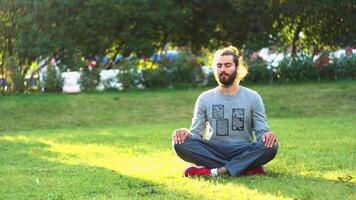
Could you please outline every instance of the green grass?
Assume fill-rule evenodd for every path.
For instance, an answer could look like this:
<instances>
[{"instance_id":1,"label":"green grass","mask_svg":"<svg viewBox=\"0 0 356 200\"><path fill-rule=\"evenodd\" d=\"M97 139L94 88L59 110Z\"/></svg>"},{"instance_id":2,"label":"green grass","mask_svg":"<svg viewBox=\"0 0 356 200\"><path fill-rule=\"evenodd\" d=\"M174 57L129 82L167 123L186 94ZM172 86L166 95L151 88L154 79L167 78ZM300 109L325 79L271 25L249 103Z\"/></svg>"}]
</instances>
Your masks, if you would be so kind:
<instances>
[{"instance_id":1,"label":"green grass","mask_svg":"<svg viewBox=\"0 0 356 200\"><path fill-rule=\"evenodd\" d=\"M206 178L194 179L181 177L182 171L187 164L179 159L171 149L170 134L176 128L189 126L195 100L199 94L207 88L200 88L188 90L153 90L120 92L86 93L72 95L50 94L13 95L0 98L0 199L356 199L356 160L355 155L356 143L354 138L356 133L356 81L346 81L344 82L291 84L285 85L248 85L261 94L264 100L271 128L280 137L280 147L277 157L266 166L270 171L268 176Z\"/></svg>"}]
</instances>

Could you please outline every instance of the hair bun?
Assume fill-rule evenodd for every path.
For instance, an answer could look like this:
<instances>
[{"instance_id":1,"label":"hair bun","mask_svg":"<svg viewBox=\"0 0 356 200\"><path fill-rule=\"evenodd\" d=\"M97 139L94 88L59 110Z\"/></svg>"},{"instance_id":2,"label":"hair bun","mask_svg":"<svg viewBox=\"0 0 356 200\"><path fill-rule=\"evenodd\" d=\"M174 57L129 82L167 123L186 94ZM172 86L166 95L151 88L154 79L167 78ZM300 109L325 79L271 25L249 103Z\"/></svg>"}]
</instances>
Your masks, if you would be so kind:
<instances>
[{"instance_id":1,"label":"hair bun","mask_svg":"<svg viewBox=\"0 0 356 200\"><path fill-rule=\"evenodd\" d=\"M233 51L236 55L240 55L240 51L235 47L231 45L232 46L227 47L228 50Z\"/></svg>"}]
</instances>

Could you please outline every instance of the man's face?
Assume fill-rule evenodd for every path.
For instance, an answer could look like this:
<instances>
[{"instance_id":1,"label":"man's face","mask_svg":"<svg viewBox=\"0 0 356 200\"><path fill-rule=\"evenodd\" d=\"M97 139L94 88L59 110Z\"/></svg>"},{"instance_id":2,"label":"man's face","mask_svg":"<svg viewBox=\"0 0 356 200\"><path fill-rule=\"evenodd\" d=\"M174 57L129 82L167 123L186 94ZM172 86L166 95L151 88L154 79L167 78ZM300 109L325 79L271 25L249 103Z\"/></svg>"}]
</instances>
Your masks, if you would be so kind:
<instances>
[{"instance_id":1,"label":"man's face","mask_svg":"<svg viewBox=\"0 0 356 200\"><path fill-rule=\"evenodd\" d=\"M215 65L218 78L221 84L225 86L229 86L233 84L235 80L237 73L237 67L233 61L233 56L231 55L227 55L223 56L219 56L216 60L216 61Z\"/></svg>"}]
</instances>

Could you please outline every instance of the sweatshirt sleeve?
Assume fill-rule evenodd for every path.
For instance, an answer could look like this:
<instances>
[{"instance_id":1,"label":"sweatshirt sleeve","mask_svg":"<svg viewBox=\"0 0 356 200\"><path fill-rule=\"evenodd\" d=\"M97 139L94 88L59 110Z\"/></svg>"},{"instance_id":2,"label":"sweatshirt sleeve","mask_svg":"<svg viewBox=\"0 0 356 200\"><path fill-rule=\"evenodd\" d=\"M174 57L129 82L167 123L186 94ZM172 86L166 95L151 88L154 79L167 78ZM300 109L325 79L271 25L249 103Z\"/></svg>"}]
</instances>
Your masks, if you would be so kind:
<instances>
[{"instance_id":1,"label":"sweatshirt sleeve","mask_svg":"<svg viewBox=\"0 0 356 200\"><path fill-rule=\"evenodd\" d=\"M202 96L199 96L196 102L193 115L192 122L190 130L192 134L193 138L202 138L204 134L205 130L205 125L207 120L206 113L206 106Z\"/></svg>"},{"instance_id":2,"label":"sweatshirt sleeve","mask_svg":"<svg viewBox=\"0 0 356 200\"><path fill-rule=\"evenodd\" d=\"M264 133L269 131L269 128L267 120L265 113L265 110L264 105L262 99L260 95L256 93L255 100L252 106L252 115L253 129L255 132L256 136L256 140L258 141L262 140L262 136Z\"/></svg>"}]
</instances>

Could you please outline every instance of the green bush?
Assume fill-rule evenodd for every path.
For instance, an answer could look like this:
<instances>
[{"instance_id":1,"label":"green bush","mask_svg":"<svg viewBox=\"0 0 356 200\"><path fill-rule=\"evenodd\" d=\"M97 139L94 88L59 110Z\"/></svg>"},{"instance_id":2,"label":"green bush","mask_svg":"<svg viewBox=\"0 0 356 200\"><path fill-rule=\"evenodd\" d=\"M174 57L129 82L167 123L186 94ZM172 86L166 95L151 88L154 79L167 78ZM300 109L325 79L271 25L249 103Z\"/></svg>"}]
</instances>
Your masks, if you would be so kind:
<instances>
[{"instance_id":1,"label":"green bush","mask_svg":"<svg viewBox=\"0 0 356 200\"><path fill-rule=\"evenodd\" d=\"M15 63L14 58L11 57L5 60L5 66L8 66L8 68L10 72L10 79L9 84L10 90L18 93L22 93L26 91L25 78L25 74L23 71L22 67Z\"/></svg>"},{"instance_id":2,"label":"green bush","mask_svg":"<svg viewBox=\"0 0 356 200\"><path fill-rule=\"evenodd\" d=\"M338 65L337 67L338 69L341 68L345 70L337 70L339 73L341 78L346 79L355 79L356 77L356 56L351 56L353 57L348 57L343 59L339 62L336 64Z\"/></svg>"},{"instance_id":3,"label":"green bush","mask_svg":"<svg viewBox=\"0 0 356 200\"><path fill-rule=\"evenodd\" d=\"M44 78L44 91L47 92L60 92L62 91L63 81L60 71L57 71L55 67L50 65L47 67L47 72Z\"/></svg>"},{"instance_id":4,"label":"green bush","mask_svg":"<svg viewBox=\"0 0 356 200\"><path fill-rule=\"evenodd\" d=\"M148 68L142 70L142 83L147 87L174 87L195 86L203 82L203 76L202 78L203 73L200 64L195 56L187 52L181 52L176 60L171 60L165 59L159 64L157 68L150 69Z\"/></svg>"},{"instance_id":5,"label":"green bush","mask_svg":"<svg viewBox=\"0 0 356 200\"><path fill-rule=\"evenodd\" d=\"M248 82L252 82L255 83L260 82L265 83L272 82L274 78L274 74L272 69L268 69L267 66L267 62L264 60L260 58L256 60L247 59L245 60L248 67L248 70L249 72L244 81Z\"/></svg>"},{"instance_id":6,"label":"green bush","mask_svg":"<svg viewBox=\"0 0 356 200\"><path fill-rule=\"evenodd\" d=\"M210 86L213 87L217 85L218 84L215 78L214 73L211 73L207 75L206 80L206 86Z\"/></svg>"},{"instance_id":7,"label":"green bush","mask_svg":"<svg viewBox=\"0 0 356 200\"><path fill-rule=\"evenodd\" d=\"M173 86L177 87L182 86L196 86L203 81L203 74L200 63L198 61L196 56L187 52L182 52L176 61L172 63L171 67L172 68L168 71L171 72L171 76L173 84Z\"/></svg>"},{"instance_id":8,"label":"green bush","mask_svg":"<svg viewBox=\"0 0 356 200\"><path fill-rule=\"evenodd\" d=\"M297 81L316 80L319 78L319 74L314 64L313 59L311 56L304 54L299 54L294 57L294 58L286 56L279 64L276 71L276 75L279 81L283 81L287 82L292 81Z\"/></svg>"},{"instance_id":9,"label":"green bush","mask_svg":"<svg viewBox=\"0 0 356 200\"><path fill-rule=\"evenodd\" d=\"M80 83L81 87L82 90L87 91L94 90L97 86L99 84L100 78L100 70L102 70L98 67L89 68L88 66L84 67L81 73Z\"/></svg>"},{"instance_id":10,"label":"green bush","mask_svg":"<svg viewBox=\"0 0 356 200\"><path fill-rule=\"evenodd\" d=\"M345 79L355 79L356 77L356 57L354 56L352 57L345 57L341 59L337 60L338 59L334 59L332 63L326 66L321 69L321 76L330 79L334 79L338 80Z\"/></svg>"},{"instance_id":11,"label":"green bush","mask_svg":"<svg viewBox=\"0 0 356 200\"><path fill-rule=\"evenodd\" d=\"M139 85L141 77L141 74L138 68L138 59L135 57L131 57L123 60L123 62L120 62L118 66L119 71L118 75L118 79L119 81L122 85L123 89L126 89L135 88Z\"/></svg>"},{"instance_id":12,"label":"green bush","mask_svg":"<svg viewBox=\"0 0 356 200\"><path fill-rule=\"evenodd\" d=\"M166 70L165 64L161 64L156 68L152 69L150 68L146 68L142 70L142 77L141 82L145 87L152 88L168 87L172 87L172 83L170 80L171 77L168 76L172 75ZM166 64L169 65L169 63ZM165 62L167 61L162 61Z\"/></svg>"},{"instance_id":13,"label":"green bush","mask_svg":"<svg viewBox=\"0 0 356 200\"><path fill-rule=\"evenodd\" d=\"M12 69L10 75L11 82L10 84L11 90L20 93L22 93L26 91L25 78L26 77L22 74L21 70L17 69Z\"/></svg>"}]
</instances>

